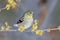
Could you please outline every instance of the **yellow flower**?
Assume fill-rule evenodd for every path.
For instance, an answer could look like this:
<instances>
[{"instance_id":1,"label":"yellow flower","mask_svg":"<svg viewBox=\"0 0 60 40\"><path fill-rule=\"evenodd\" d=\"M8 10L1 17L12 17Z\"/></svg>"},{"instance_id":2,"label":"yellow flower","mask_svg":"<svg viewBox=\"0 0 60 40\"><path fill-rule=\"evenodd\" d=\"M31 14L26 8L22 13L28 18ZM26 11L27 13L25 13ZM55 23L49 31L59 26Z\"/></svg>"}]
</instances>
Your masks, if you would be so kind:
<instances>
[{"instance_id":1,"label":"yellow flower","mask_svg":"<svg viewBox=\"0 0 60 40\"><path fill-rule=\"evenodd\" d=\"M4 30L5 29L2 25L1 28L1 30Z\"/></svg>"},{"instance_id":2,"label":"yellow flower","mask_svg":"<svg viewBox=\"0 0 60 40\"><path fill-rule=\"evenodd\" d=\"M19 27L18 30L18 31L23 32L25 30L25 26L23 25Z\"/></svg>"},{"instance_id":3,"label":"yellow flower","mask_svg":"<svg viewBox=\"0 0 60 40\"><path fill-rule=\"evenodd\" d=\"M6 28L6 32L7 31L11 28Z\"/></svg>"},{"instance_id":4,"label":"yellow flower","mask_svg":"<svg viewBox=\"0 0 60 40\"><path fill-rule=\"evenodd\" d=\"M16 6L16 2L13 2L11 5L12 8L15 8Z\"/></svg>"},{"instance_id":5,"label":"yellow flower","mask_svg":"<svg viewBox=\"0 0 60 40\"><path fill-rule=\"evenodd\" d=\"M32 26L32 31L33 31L37 30L38 26L37 25L37 20L35 20L33 25Z\"/></svg>"},{"instance_id":6,"label":"yellow flower","mask_svg":"<svg viewBox=\"0 0 60 40\"><path fill-rule=\"evenodd\" d=\"M60 26L58 26L58 30L60 31Z\"/></svg>"},{"instance_id":7,"label":"yellow flower","mask_svg":"<svg viewBox=\"0 0 60 40\"><path fill-rule=\"evenodd\" d=\"M11 8L10 4L7 4L6 6L6 10L10 10L10 6Z\"/></svg>"},{"instance_id":8,"label":"yellow flower","mask_svg":"<svg viewBox=\"0 0 60 40\"><path fill-rule=\"evenodd\" d=\"M50 32L50 29L48 29L47 32Z\"/></svg>"},{"instance_id":9,"label":"yellow flower","mask_svg":"<svg viewBox=\"0 0 60 40\"><path fill-rule=\"evenodd\" d=\"M38 23L36 19L34 22L34 24L36 24L37 26Z\"/></svg>"},{"instance_id":10,"label":"yellow flower","mask_svg":"<svg viewBox=\"0 0 60 40\"><path fill-rule=\"evenodd\" d=\"M6 23L5 21L6 28L5 28L7 32L10 28L9 26L7 21Z\"/></svg>"},{"instance_id":11,"label":"yellow flower","mask_svg":"<svg viewBox=\"0 0 60 40\"><path fill-rule=\"evenodd\" d=\"M33 31L37 30L38 26L34 24L32 26L32 31Z\"/></svg>"},{"instance_id":12,"label":"yellow flower","mask_svg":"<svg viewBox=\"0 0 60 40\"><path fill-rule=\"evenodd\" d=\"M16 6L16 2L13 0L8 0L8 3L12 6L10 7L15 8Z\"/></svg>"},{"instance_id":13,"label":"yellow flower","mask_svg":"<svg viewBox=\"0 0 60 40\"><path fill-rule=\"evenodd\" d=\"M8 0L8 3L11 4L15 1L12 0Z\"/></svg>"},{"instance_id":14,"label":"yellow flower","mask_svg":"<svg viewBox=\"0 0 60 40\"><path fill-rule=\"evenodd\" d=\"M36 33L36 35L38 35L42 36L43 34L43 30L37 30Z\"/></svg>"},{"instance_id":15,"label":"yellow flower","mask_svg":"<svg viewBox=\"0 0 60 40\"><path fill-rule=\"evenodd\" d=\"M6 27L9 27L8 22L5 22Z\"/></svg>"}]
</instances>

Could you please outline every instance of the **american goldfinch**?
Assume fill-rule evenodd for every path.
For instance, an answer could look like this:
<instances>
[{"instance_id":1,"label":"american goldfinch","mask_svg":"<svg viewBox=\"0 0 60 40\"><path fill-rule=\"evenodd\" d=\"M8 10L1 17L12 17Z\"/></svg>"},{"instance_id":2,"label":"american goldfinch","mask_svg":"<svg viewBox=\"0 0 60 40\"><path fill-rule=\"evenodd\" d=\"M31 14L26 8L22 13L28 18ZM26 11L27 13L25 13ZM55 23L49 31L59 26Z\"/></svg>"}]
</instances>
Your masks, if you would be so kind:
<instances>
[{"instance_id":1,"label":"american goldfinch","mask_svg":"<svg viewBox=\"0 0 60 40\"><path fill-rule=\"evenodd\" d=\"M26 14L20 19L18 19L20 20L16 22L18 23L14 24L15 27L19 27L23 25L25 26L24 29L27 29L31 27L33 23L33 12L32 11L28 11L24 13Z\"/></svg>"}]
</instances>

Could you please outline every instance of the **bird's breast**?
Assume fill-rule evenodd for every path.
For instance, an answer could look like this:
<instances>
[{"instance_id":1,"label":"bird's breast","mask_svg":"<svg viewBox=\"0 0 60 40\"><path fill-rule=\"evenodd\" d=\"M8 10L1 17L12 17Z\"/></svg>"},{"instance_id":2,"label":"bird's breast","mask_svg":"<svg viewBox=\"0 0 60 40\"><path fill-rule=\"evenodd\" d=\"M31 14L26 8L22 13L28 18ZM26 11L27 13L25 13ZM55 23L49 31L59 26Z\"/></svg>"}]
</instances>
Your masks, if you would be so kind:
<instances>
[{"instance_id":1,"label":"bird's breast","mask_svg":"<svg viewBox=\"0 0 60 40\"><path fill-rule=\"evenodd\" d=\"M30 28L31 27L33 23L33 19L29 19L31 20L27 19L29 20L24 22L25 28L26 29Z\"/></svg>"}]
</instances>

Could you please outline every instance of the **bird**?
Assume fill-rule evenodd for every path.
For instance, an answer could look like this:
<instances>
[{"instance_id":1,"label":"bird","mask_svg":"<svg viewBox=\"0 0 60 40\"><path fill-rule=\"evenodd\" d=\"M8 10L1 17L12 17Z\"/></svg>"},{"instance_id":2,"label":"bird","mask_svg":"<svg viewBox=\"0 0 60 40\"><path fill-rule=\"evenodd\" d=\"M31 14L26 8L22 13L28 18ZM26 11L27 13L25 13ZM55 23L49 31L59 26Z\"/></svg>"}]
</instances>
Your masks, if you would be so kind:
<instances>
[{"instance_id":1,"label":"bird","mask_svg":"<svg viewBox=\"0 0 60 40\"><path fill-rule=\"evenodd\" d=\"M16 27L18 27L24 25L25 27L25 29L27 29L31 27L33 23L33 12L31 11L26 11L23 16L24 17L22 17L18 20L16 24L13 25Z\"/></svg>"}]
</instances>

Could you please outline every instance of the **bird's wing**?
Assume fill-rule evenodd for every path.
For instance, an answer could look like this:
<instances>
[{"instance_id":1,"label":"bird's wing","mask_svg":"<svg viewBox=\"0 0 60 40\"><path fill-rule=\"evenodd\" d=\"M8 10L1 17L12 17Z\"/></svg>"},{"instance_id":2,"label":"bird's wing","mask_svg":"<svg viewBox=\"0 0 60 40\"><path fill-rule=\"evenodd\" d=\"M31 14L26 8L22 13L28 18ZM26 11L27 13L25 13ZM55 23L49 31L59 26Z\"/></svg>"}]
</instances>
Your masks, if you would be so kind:
<instances>
[{"instance_id":1,"label":"bird's wing","mask_svg":"<svg viewBox=\"0 0 60 40\"><path fill-rule=\"evenodd\" d=\"M12 26L18 27L21 23L22 25L22 23L24 20L24 18L20 18L17 22L17 23Z\"/></svg>"},{"instance_id":2,"label":"bird's wing","mask_svg":"<svg viewBox=\"0 0 60 40\"><path fill-rule=\"evenodd\" d=\"M24 20L24 18L22 18L18 20L16 24L19 24L23 22Z\"/></svg>"}]
</instances>

